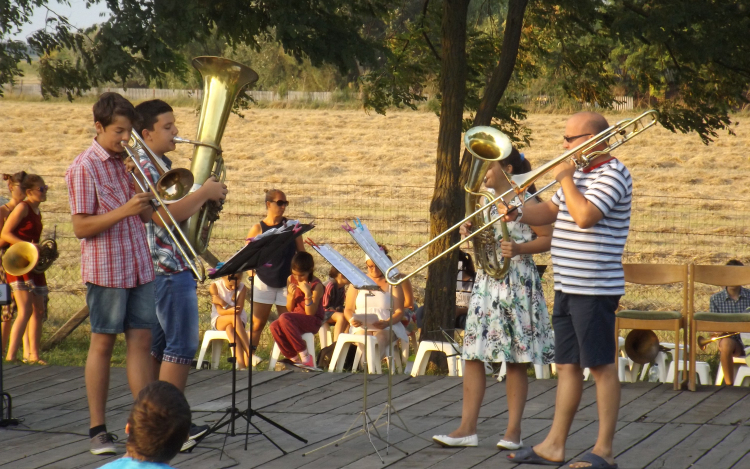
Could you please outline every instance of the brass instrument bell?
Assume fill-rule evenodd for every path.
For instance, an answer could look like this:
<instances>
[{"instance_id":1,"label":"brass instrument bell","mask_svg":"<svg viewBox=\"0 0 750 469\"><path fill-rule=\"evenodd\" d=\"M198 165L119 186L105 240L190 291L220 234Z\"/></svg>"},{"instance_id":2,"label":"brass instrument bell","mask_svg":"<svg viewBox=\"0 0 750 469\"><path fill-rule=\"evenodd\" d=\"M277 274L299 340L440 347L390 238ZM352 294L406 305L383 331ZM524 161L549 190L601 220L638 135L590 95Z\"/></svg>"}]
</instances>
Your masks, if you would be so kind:
<instances>
[{"instance_id":1,"label":"brass instrument bell","mask_svg":"<svg viewBox=\"0 0 750 469\"><path fill-rule=\"evenodd\" d=\"M39 259L39 252L36 246L28 242L20 242L10 246L2 257L2 264L6 273L18 277L25 275L34 269Z\"/></svg>"},{"instance_id":2,"label":"brass instrument bell","mask_svg":"<svg viewBox=\"0 0 750 469\"><path fill-rule=\"evenodd\" d=\"M627 335L625 343L625 350L627 355L634 363L643 364L651 363L656 357L661 350L661 348L658 337L652 330L634 329Z\"/></svg>"}]
</instances>

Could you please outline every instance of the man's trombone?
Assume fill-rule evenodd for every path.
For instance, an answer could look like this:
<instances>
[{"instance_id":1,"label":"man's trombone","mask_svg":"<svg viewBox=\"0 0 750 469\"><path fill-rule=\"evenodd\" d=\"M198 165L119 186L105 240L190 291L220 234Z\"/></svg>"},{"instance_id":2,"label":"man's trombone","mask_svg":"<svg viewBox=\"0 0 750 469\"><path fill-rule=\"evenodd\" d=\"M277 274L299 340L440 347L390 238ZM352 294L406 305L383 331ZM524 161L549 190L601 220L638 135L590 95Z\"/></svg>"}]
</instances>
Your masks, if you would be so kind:
<instances>
[{"instance_id":1,"label":"man's trombone","mask_svg":"<svg viewBox=\"0 0 750 469\"><path fill-rule=\"evenodd\" d=\"M164 173L152 152L138 134L134 130L131 134L132 147L129 142L122 141L123 146L140 174L140 178L135 172L131 172L135 182L143 192L151 192L157 204L153 204L155 212L167 231L174 245L180 252L196 277L202 284L205 280L205 267L167 206L167 203L175 202L187 195L193 184L193 177L189 170L178 168ZM143 151L157 169L160 175L159 181L154 186L141 164L137 150ZM159 207L163 209L172 226L165 220ZM183 242L179 241L175 235L174 230L178 233ZM192 257L186 252L185 247L189 250Z\"/></svg>"},{"instance_id":2,"label":"man's trombone","mask_svg":"<svg viewBox=\"0 0 750 469\"><path fill-rule=\"evenodd\" d=\"M511 185L511 189L497 196L454 225L399 261L393 264L385 275L387 281L392 285L398 285L433 263L440 258L456 249L462 244L472 239L492 226L494 222L485 224L479 227L472 227L474 231L458 242L451 246L408 274L403 274L403 267L400 269L402 276L391 278L390 271L397 268L413 257L419 254L443 238L450 235L468 221L497 203L503 203L510 213L518 207L506 205L504 197L513 192L520 196L543 175L549 172L558 165L571 158L579 169L586 167L597 157L610 152L632 139L657 123L658 115L657 110L649 110L635 118L621 121L603 131L586 141L536 169L527 173L509 176L505 174ZM554 181L535 193L525 198L519 197L522 201L536 196L558 182ZM606 145L601 149L596 148L602 145Z\"/></svg>"}]
</instances>

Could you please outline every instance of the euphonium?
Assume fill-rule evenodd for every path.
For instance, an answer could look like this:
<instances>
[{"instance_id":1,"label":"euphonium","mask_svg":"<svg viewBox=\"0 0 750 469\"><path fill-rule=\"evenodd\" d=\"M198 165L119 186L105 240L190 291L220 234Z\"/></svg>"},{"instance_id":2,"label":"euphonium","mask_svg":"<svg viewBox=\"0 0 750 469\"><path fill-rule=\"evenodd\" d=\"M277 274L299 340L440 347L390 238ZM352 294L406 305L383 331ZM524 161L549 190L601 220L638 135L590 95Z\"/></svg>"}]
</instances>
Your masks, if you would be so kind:
<instances>
[{"instance_id":1,"label":"euphonium","mask_svg":"<svg viewBox=\"0 0 750 469\"><path fill-rule=\"evenodd\" d=\"M226 170L220 149L220 144L232 106L241 89L259 79L257 73L242 64L221 57L198 57L193 59L193 65L203 76L203 97L196 139L200 144L195 147L190 168L195 183L192 190L197 190L211 175L223 182L226 176ZM187 237L197 253L202 255L207 249L213 224L218 218L222 207L220 203L208 201L199 211L187 220Z\"/></svg>"},{"instance_id":2,"label":"euphonium","mask_svg":"<svg viewBox=\"0 0 750 469\"><path fill-rule=\"evenodd\" d=\"M466 192L465 201L466 213L474 214L469 220L472 226L472 230L483 231L480 235L476 237L473 244L474 248L475 258L485 273L493 278L500 279L506 275L510 265L510 258L503 258L502 267L498 258L493 230L484 230L485 226L497 221L490 216L490 209L477 212L478 208L482 206L482 198L488 201L495 197L494 193L487 191L479 191L491 163L507 158L512 150L512 144L509 138L497 129L486 126L480 126L469 129L464 136L464 145L472 156L471 164L467 181L464 187ZM504 241L509 240L509 232L505 222L500 221Z\"/></svg>"},{"instance_id":3,"label":"euphonium","mask_svg":"<svg viewBox=\"0 0 750 469\"><path fill-rule=\"evenodd\" d=\"M37 246L30 242L23 241L14 244L8 248L2 258L2 265L6 273L18 277L22 276L30 272L41 274L45 272L59 256L56 240L56 226L55 233L52 238L42 240Z\"/></svg>"},{"instance_id":4,"label":"euphonium","mask_svg":"<svg viewBox=\"0 0 750 469\"><path fill-rule=\"evenodd\" d=\"M59 256L58 248L56 242L56 225L55 227L53 237L41 241L38 246L39 256L33 271L36 273L43 273L48 269Z\"/></svg>"}]
</instances>

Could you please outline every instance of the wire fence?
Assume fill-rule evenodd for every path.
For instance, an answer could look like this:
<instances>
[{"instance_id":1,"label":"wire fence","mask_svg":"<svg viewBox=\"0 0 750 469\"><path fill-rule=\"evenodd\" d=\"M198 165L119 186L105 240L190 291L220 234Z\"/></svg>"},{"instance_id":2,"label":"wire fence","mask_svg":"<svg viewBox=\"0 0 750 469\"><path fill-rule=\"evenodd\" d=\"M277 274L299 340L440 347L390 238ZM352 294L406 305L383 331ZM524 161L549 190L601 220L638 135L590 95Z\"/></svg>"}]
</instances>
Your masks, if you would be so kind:
<instances>
[{"instance_id":1,"label":"wire fence","mask_svg":"<svg viewBox=\"0 0 750 469\"><path fill-rule=\"evenodd\" d=\"M277 188L285 192L290 203L286 216L306 222L314 221L316 228L308 234L315 242L331 244L359 267L364 268L364 255L341 226L357 217L367 224L376 239L387 246L394 259L400 259L429 239L429 207L433 187L315 183L274 183L266 181L228 180L230 193L213 231L209 249L220 259L226 258L242 247L248 230L265 216L264 189ZM682 263L723 264L732 257L750 262L750 200L728 199L711 202L698 202L690 198L670 197L635 193L630 234L625 250L624 262L641 263ZM46 236L56 227L60 257L47 272L50 293L48 329L54 330L85 304L85 288L80 277L80 245L72 231L64 178L59 176L43 176L50 189L47 201L42 207ZM628 308L641 307L660 310L678 310L680 305L679 288L629 287L621 305ZM209 328L208 282L199 287L201 330ZM707 310L709 297L716 289L697 287L696 308ZM551 267L543 277L550 312L553 297ZM419 304L423 296L425 279L423 271L413 282ZM322 258L316 258L316 275L325 280L329 266ZM549 264L549 254L537 255L537 263ZM412 268L427 258L417 256L406 269Z\"/></svg>"}]
</instances>

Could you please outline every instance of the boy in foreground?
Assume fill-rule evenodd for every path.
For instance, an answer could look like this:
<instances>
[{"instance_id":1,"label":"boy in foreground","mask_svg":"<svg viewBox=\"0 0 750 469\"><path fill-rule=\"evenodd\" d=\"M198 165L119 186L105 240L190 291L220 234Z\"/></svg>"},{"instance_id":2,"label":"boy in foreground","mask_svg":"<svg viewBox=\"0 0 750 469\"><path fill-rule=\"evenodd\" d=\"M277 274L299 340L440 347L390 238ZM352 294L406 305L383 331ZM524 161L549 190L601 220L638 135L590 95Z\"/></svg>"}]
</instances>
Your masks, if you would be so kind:
<instances>
[{"instance_id":1,"label":"boy in foreground","mask_svg":"<svg viewBox=\"0 0 750 469\"><path fill-rule=\"evenodd\" d=\"M186 259L174 242L159 216L155 212L151 220L146 225L147 237L155 274L155 293L157 322L152 329L151 354L154 366L154 379L170 382L180 390L184 392L189 371L199 344L199 317L196 281ZM165 102L160 100L150 100L140 104L135 108L138 118L135 128L155 157L155 163L161 166L160 172L144 152L139 153L139 163L155 187L161 174L172 169L172 162L164 155L175 149L174 137L178 135L173 109ZM226 186L210 177L200 188L168 206L175 220L180 223L199 211L207 201L222 201L227 195ZM195 445L195 439L205 434L209 427L204 425L191 427L190 440L185 443L185 450ZM166 213L162 213L163 219L170 223ZM181 239L177 233L173 232L176 238Z\"/></svg>"},{"instance_id":2,"label":"boy in foreground","mask_svg":"<svg viewBox=\"0 0 750 469\"><path fill-rule=\"evenodd\" d=\"M91 453L96 454L116 454L112 435L106 431L105 408L108 394L111 358L117 334L124 332L127 345L126 359L128 382L134 398L153 378L150 355L151 329L156 322L154 291L154 272L149 253L144 224L152 217L151 194L137 193L123 161L123 141L129 141L136 111L130 102L117 93L104 93L93 106L96 136L88 149L76 157L66 174L74 235L81 240L81 273L87 289L86 297L92 334L85 370L85 378L90 417Z\"/></svg>"},{"instance_id":3,"label":"boy in foreground","mask_svg":"<svg viewBox=\"0 0 750 469\"><path fill-rule=\"evenodd\" d=\"M162 381L155 381L146 386L139 394L130 412L125 429L128 439L126 445L127 451L124 457L105 465L100 469L167 469L172 468L168 464L177 454L188 437L191 419L190 408L182 392L170 383Z\"/></svg>"},{"instance_id":4,"label":"boy in foreground","mask_svg":"<svg viewBox=\"0 0 750 469\"><path fill-rule=\"evenodd\" d=\"M542 443L511 453L508 457L512 462L561 466L565 460L565 444L581 398L583 381L582 369L588 367L595 379L599 422L598 438L592 450L563 467L574 469L617 469L612 448L620 401L620 385L616 369L615 313L624 290L624 274L622 266L622 254L629 230L632 192L632 180L629 172L623 164L606 153L594 158L586 168L579 170L569 160L555 167L555 178L561 186L551 200L523 208L523 212L504 215L506 220L520 220L533 226L555 223L551 247L554 276L555 299L552 319L555 335L555 360L559 377L553 422L549 433ZM565 150L574 148L610 127L603 116L593 112L582 112L574 115L567 121L564 139ZM602 143L592 150L603 150L606 144Z\"/></svg>"}]
</instances>

